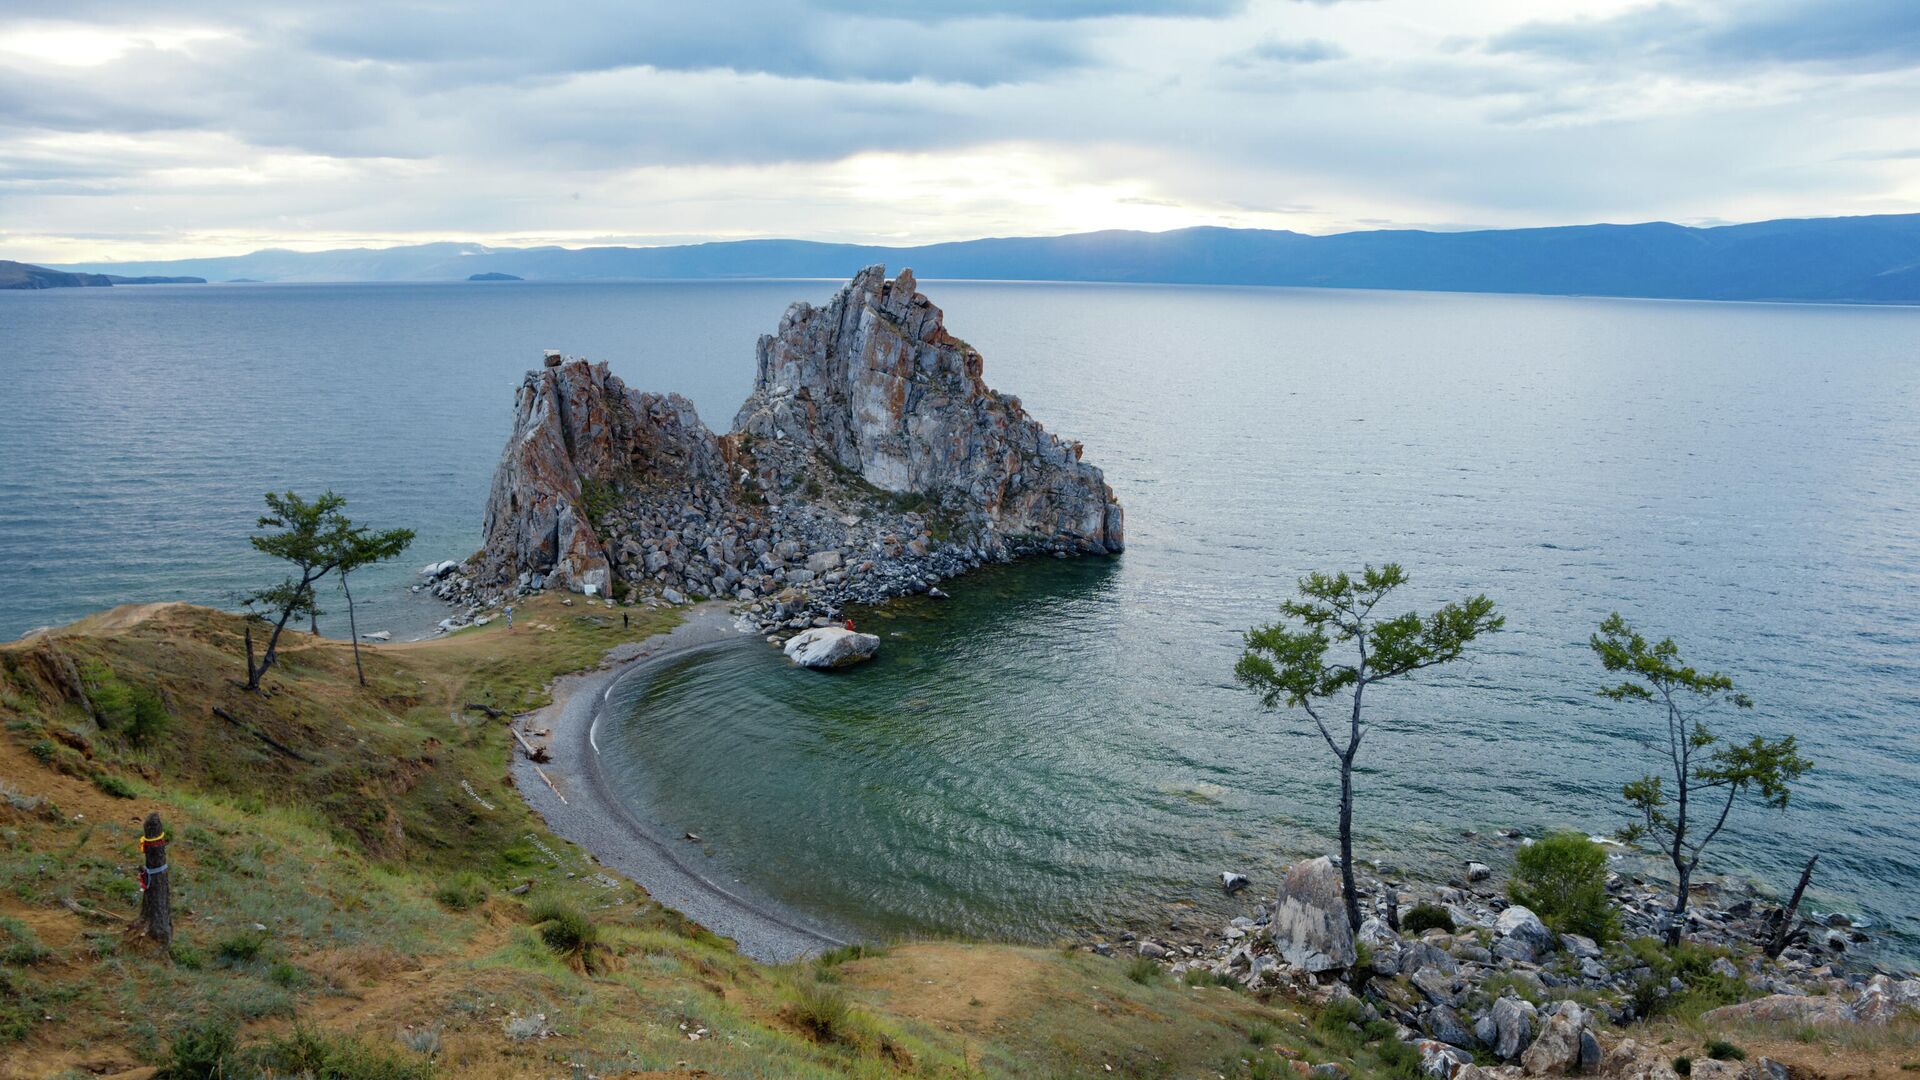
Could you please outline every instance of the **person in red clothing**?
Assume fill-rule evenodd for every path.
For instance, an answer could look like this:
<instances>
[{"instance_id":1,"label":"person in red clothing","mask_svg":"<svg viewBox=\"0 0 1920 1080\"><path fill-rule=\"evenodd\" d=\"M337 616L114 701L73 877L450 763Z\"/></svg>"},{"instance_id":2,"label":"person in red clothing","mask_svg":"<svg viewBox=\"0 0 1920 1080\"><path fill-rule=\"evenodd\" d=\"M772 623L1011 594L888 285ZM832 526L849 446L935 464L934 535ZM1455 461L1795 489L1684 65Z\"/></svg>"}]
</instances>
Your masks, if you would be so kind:
<instances>
[{"instance_id":1,"label":"person in red clothing","mask_svg":"<svg viewBox=\"0 0 1920 1080\"><path fill-rule=\"evenodd\" d=\"M844 622L844 628L849 631L855 631L855 626L853 620L850 618Z\"/></svg>"}]
</instances>

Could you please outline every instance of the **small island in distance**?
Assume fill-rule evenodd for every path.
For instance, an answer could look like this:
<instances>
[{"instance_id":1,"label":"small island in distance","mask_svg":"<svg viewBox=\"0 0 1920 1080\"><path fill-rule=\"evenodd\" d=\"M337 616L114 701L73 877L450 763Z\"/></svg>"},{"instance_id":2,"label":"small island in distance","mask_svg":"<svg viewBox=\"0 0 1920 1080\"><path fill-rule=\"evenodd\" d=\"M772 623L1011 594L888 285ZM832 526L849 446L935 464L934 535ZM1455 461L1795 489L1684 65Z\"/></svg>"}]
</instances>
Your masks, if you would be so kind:
<instances>
[{"instance_id":1,"label":"small island in distance","mask_svg":"<svg viewBox=\"0 0 1920 1080\"><path fill-rule=\"evenodd\" d=\"M186 276L124 276L88 273L73 273L7 260L0 260L0 289L13 289L17 290L74 287L106 287L116 285L171 284L205 284L206 278Z\"/></svg>"},{"instance_id":2,"label":"small island in distance","mask_svg":"<svg viewBox=\"0 0 1920 1080\"><path fill-rule=\"evenodd\" d=\"M519 276L507 273L497 272L486 272L470 275L466 280L470 282L516 282L526 280Z\"/></svg>"}]
</instances>

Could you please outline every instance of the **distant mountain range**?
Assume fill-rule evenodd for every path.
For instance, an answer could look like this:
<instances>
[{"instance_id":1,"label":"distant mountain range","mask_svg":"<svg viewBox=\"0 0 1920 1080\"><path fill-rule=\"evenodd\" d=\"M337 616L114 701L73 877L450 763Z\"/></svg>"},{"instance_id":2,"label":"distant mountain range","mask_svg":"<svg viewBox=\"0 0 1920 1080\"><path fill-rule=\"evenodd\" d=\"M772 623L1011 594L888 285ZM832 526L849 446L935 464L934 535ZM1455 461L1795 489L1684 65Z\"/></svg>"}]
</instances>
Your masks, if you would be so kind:
<instances>
[{"instance_id":1,"label":"distant mountain range","mask_svg":"<svg viewBox=\"0 0 1920 1080\"><path fill-rule=\"evenodd\" d=\"M905 247L762 240L645 248L492 248L463 242L305 253L271 249L241 256L139 263L97 263L62 267L77 272L289 281L458 281L495 273L542 281L614 279L846 278L869 263L911 267L922 278L1260 285L1700 299L1920 303L1920 214L1773 221L1705 228L1659 223L1454 232L1387 230L1313 236L1287 231L1193 228L1157 233L1108 231L1049 237L1001 238Z\"/></svg>"},{"instance_id":2,"label":"distant mountain range","mask_svg":"<svg viewBox=\"0 0 1920 1080\"><path fill-rule=\"evenodd\" d=\"M147 276L131 277L113 274L68 272L14 261L0 260L0 290L31 290L73 287L106 287L117 285L204 283L206 279L197 277L169 277Z\"/></svg>"}]
</instances>

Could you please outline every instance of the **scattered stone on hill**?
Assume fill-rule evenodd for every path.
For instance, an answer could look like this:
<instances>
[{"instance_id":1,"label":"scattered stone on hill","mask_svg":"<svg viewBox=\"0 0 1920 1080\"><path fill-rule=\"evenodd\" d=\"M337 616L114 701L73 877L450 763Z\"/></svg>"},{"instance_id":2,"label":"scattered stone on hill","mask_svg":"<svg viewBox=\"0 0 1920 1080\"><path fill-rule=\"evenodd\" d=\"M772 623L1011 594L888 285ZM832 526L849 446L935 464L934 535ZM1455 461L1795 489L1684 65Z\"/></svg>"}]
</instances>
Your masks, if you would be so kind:
<instances>
[{"instance_id":1,"label":"scattered stone on hill","mask_svg":"<svg viewBox=\"0 0 1920 1080\"><path fill-rule=\"evenodd\" d=\"M1365 956L1369 970L1360 1001L1369 1014L1391 1023L1435 1080L1466 1080L1571 1074L1646 1078L1671 1076L1671 1053L1603 1042L1609 1026L1644 1018L1642 1011L1691 988L1669 972L1657 974L1633 948L1618 941L1605 946L1578 935L1553 935L1533 912L1515 905L1492 882L1417 886L1388 871L1359 880L1364 919L1347 964ZM1763 954L1778 908L1751 893L1726 902L1724 886L1705 883L1690 912L1690 941L1725 953L1708 965L1715 992L1739 986L1753 999L1703 1014L1707 1024L1751 1022L1797 1026L1881 1025L1903 1017L1920 1019L1920 979L1870 971L1851 947L1826 944L1827 917L1810 915L1796 927L1796 941L1777 961ZM1276 903L1233 918L1209 936L1123 934L1118 940L1154 943L1176 978L1198 970L1213 979L1230 979L1257 993L1290 993L1323 1003L1348 995L1349 969L1324 959L1345 926L1338 871L1323 857L1294 865ZM1658 935L1671 897L1664 884L1616 873L1608 883L1625 941ZM1454 933L1434 928L1414 937L1393 931L1386 919L1389 893L1408 903L1417 899L1444 907L1456 922ZM1696 1062L1696 1075L1731 1080L1782 1080L1776 1064L1706 1062ZM1087 947L1112 953L1108 942L1096 939Z\"/></svg>"},{"instance_id":2,"label":"scattered stone on hill","mask_svg":"<svg viewBox=\"0 0 1920 1080\"><path fill-rule=\"evenodd\" d=\"M517 395L513 430L494 476L485 518L483 549L463 567L423 587L451 603L474 606L541 589L563 589L625 601L652 595L673 602L702 597L734 599L763 634L805 630L850 604L935 592L935 583L988 562L1035 554L1110 554L1124 548L1123 512L1097 468L1082 461L1080 446L1050 435L1011 398L985 386L980 354L945 330L941 312L916 291L910 270L890 282L881 267L869 267L820 308L796 303L758 347L756 382L729 435L712 434L683 397L632 391L606 368L549 352L544 366L528 373Z\"/></svg>"}]
</instances>

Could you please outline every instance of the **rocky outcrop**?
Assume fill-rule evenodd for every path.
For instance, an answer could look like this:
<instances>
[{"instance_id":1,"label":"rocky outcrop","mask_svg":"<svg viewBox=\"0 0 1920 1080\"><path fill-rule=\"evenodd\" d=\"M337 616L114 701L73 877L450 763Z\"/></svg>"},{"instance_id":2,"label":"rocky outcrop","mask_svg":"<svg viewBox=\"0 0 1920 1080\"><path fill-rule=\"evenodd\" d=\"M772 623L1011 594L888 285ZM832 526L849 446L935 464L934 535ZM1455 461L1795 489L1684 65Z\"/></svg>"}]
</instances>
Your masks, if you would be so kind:
<instances>
[{"instance_id":1,"label":"rocky outcrop","mask_svg":"<svg viewBox=\"0 0 1920 1080\"><path fill-rule=\"evenodd\" d=\"M514 430L495 472L486 511L476 577L484 585L522 585L609 593L621 550L612 544L621 529L614 513L629 504L674 502L693 514L732 505L727 472L728 445L707 429L685 397L631 391L602 364L554 363L528 373L516 397Z\"/></svg>"},{"instance_id":2,"label":"rocky outcrop","mask_svg":"<svg viewBox=\"0 0 1920 1080\"><path fill-rule=\"evenodd\" d=\"M890 282L880 266L862 271L823 308L797 303L760 343L755 385L728 436L712 434L683 397L632 391L602 365L549 354L543 367L528 374L517 395L513 430L496 471L486 511L483 547L464 573L434 589L462 600L551 587L620 598L637 593L734 598L750 605L765 630L803 629L845 604L929 591L934 582L981 564L1028 554L1108 554L1124 547L1123 512L1097 468L1081 460L1081 447L1050 435L1012 398L985 385L980 354L945 330L941 312L916 291L910 270Z\"/></svg>"}]
</instances>

